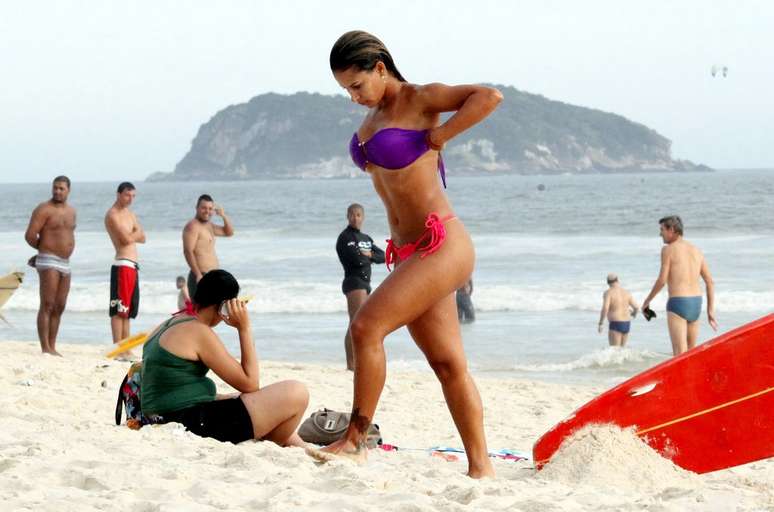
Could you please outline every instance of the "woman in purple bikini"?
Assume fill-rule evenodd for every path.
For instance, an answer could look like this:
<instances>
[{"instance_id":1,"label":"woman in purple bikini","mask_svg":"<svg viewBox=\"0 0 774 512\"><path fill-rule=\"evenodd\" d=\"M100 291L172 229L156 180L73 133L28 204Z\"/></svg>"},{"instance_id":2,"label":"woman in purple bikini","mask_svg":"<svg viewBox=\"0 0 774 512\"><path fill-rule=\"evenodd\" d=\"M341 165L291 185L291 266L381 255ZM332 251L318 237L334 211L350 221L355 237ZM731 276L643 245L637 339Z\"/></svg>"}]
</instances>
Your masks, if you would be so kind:
<instances>
[{"instance_id":1,"label":"woman in purple bikini","mask_svg":"<svg viewBox=\"0 0 774 512\"><path fill-rule=\"evenodd\" d=\"M487 117L503 99L497 89L473 85L451 86L440 84L417 85L408 83L399 72L389 52L380 40L367 32L353 31L342 35L332 48L330 62L335 79L350 94L352 101L369 108L368 114L350 143L351 158L362 170L370 174L375 188L385 205L391 233L386 252L388 266L394 266L390 274L361 307L350 326L355 356L354 393L351 423L344 437L313 455L323 458L333 454L363 460L366 456L365 438L384 385L386 360L383 343L385 336L405 325L441 382L444 395L468 456L468 475L477 478L495 475L488 455L483 425L483 409L479 393L468 371L459 328L454 291L469 280L474 264L474 251L471 239L460 220L456 217L444 192L445 176L440 151L447 141ZM438 124L441 112L455 112L445 123Z\"/></svg>"}]
</instances>

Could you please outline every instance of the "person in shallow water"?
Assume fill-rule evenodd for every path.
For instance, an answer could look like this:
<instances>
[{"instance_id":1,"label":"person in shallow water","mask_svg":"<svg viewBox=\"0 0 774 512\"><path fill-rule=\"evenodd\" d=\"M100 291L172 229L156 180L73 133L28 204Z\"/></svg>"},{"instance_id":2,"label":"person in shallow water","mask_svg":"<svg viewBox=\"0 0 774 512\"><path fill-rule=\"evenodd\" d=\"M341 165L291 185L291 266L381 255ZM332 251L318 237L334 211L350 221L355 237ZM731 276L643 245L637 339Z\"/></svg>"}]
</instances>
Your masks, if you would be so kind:
<instances>
[{"instance_id":1,"label":"person in shallow water","mask_svg":"<svg viewBox=\"0 0 774 512\"><path fill-rule=\"evenodd\" d=\"M707 303L707 319L713 330L717 330L717 323L714 308L714 282L703 254L698 248L683 239L683 223L679 216L674 215L659 219L660 234L665 245L662 249L660 273L651 291L643 303L643 311L649 308L649 304L666 284L669 296L666 308L669 332L674 355L678 355L694 347L698 337L699 327L698 320L701 314L702 298L699 277L703 279L706 287Z\"/></svg>"},{"instance_id":2,"label":"person in shallow water","mask_svg":"<svg viewBox=\"0 0 774 512\"><path fill-rule=\"evenodd\" d=\"M638 311L638 306L629 292L621 286L617 274L610 273L607 277L608 290L603 293L603 304L600 313L598 328L599 333L603 333L603 326L605 318L609 321L608 330L608 340L610 346L625 347L630 330L631 318L635 317Z\"/></svg>"},{"instance_id":3,"label":"person in shallow water","mask_svg":"<svg viewBox=\"0 0 774 512\"><path fill-rule=\"evenodd\" d=\"M385 205L391 236L386 249L386 264L392 271L358 311L350 326L355 358L354 393L351 421L345 434L339 441L310 454L321 459L344 456L363 461L366 457L366 433L373 418L385 381L384 336L405 325L433 369L441 384L446 401L467 453L469 476L476 478L495 475L488 455L483 424L483 409L480 396L467 367L457 316L454 292L466 282L472 273L474 262L473 244L464 226L454 213L441 185L446 180L440 152L446 142L487 117L503 99L497 89L476 85L449 86L437 83L424 85L409 84L398 70L389 51L379 39L367 32L353 31L341 36L330 51L330 66L337 83L348 92L353 101L369 109L365 119L350 141L350 153L357 166L370 174L374 187ZM441 112L454 112L444 123L440 123Z\"/></svg>"},{"instance_id":4,"label":"person in shallow water","mask_svg":"<svg viewBox=\"0 0 774 512\"><path fill-rule=\"evenodd\" d=\"M471 296L473 292L473 283L472 278L456 291L456 300L458 319L461 323L471 323L475 321L475 309L472 302Z\"/></svg>"}]
</instances>

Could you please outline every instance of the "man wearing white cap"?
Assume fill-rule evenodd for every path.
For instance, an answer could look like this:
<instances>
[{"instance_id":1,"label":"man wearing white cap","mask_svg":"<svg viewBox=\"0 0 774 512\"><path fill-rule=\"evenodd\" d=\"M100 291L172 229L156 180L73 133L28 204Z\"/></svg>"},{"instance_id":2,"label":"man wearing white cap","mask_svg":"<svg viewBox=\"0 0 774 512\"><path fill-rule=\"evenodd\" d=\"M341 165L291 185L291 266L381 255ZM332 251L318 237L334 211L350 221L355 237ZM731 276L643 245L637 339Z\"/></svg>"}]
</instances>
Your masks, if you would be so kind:
<instances>
[{"instance_id":1,"label":"man wearing white cap","mask_svg":"<svg viewBox=\"0 0 774 512\"><path fill-rule=\"evenodd\" d=\"M610 346L614 346L621 347L625 346L630 328L630 319L636 316L639 309L638 305L634 300L631 294L621 286L616 274L610 273L607 277L608 290L603 293L603 305L600 313L600 317L598 327L598 332L602 334L605 317L609 321L608 338Z\"/></svg>"}]
</instances>

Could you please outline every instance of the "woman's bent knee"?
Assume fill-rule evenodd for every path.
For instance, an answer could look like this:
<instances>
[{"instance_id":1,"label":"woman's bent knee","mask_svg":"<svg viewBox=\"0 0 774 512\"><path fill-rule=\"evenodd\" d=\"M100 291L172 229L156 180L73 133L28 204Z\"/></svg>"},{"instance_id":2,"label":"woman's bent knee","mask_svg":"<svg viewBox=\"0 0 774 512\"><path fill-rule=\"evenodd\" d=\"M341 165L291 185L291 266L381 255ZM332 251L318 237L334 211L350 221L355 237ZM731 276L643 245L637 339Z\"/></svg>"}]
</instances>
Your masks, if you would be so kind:
<instances>
[{"instance_id":1,"label":"woman's bent knee","mask_svg":"<svg viewBox=\"0 0 774 512\"><path fill-rule=\"evenodd\" d=\"M367 320L362 319L360 316L356 316L350 325L350 335L354 346L361 346L366 343L369 337L373 335L373 325Z\"/></svg>"},{"instance_id":2,"label":"woman's bent knee","mask_svg":"<svg viewBox=\"0 0 774 512\"><path fill-rule=\"evenodd\" d=\"M307 386L300 381L292 380L282 382L286 386L287 400L295 405L294 409L301 409L302 413L306 408L309 401L309 392Z\"/></svg>"}]
</instances>

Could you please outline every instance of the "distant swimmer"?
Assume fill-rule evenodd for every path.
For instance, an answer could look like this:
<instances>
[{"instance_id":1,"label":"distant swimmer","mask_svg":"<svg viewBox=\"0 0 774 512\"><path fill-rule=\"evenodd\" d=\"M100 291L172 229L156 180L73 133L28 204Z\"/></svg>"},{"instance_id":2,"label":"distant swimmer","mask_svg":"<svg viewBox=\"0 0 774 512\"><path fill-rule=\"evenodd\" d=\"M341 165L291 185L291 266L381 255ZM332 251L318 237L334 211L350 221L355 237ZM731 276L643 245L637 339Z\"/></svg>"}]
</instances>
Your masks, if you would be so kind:
<instances>
[{"instance_id":1,"label":"distant swimmer","mask_svg":"<svg viewBox=\"0 0 774 512\"><path fill-rule=\"evenodd\" d=\"M37 318L37 329L42 352L60 356L55 347L60 321L65 308L71 282L71 271L69 259L75 247L76 209L67 203L71 184L67 176L58 176L53 181L51 199L38 205L32 213L25 235L25 239L29 245L38 251L37 255L30 258L28 264L37 270L40 283L40 305Z\"/></svg>"},{"instance_id":2,"label":"distant swimmer","mask_svg":"<svg viewBox=\"0 0 774 512\"><path fill-rule=\"evenodd\" d=\"M460 323L471 323L475 321L475 310L472 301L471 296L473 292L473 283L471 277L463 286L457 289L456 294L456 300L458 319Z\"/></svg>"},{"instance_id":3,"label":"distant swimmer","mask_svg":"<svg viewBox=\"0 0 774 512\"><path fill-rule=\"evenodd\" d=\"M630 328L630 322L637 314L639 307L629 292L621 286L617 274L610 273L607 277L607 283L610 288L603 293L603 303L599 318L598 331L602 334L604 321L606 318L609 323L608 336L609 346L624 347L627 341Z\"/></svg>"},{"instance_id":4,"label":"distant swimmer","mask_svg":"<svg viewBox=\"0 0 774 512\"><path fill-rule=\"evenodd\" d=\"M363 205L352 203L347 209L348 226L339 234L336 244L336 250L345 274L342 284L342 292L346 295L349 319L350 323L371 292L371 263L385 263L385 252L375 245L371 237L361 231L365 216ZM354 372L354 359L349 324L345 336L345 348L347 369Z\"/></svg>"},{"instance_id":5,"label":"distant swimmer","mask_svg":"<svg viewBox=\"0 0 774 512\"><path fill-rule=\"evenodd\" d=\"M652 300L666 284L668 288L669 299L666 306L669 331L674 355L680 354L694 347L698 337L699 325L697 321L701 313L702 299L699 277L704 280L707 294L707 315L710 326L717 331L714 304L714 284L704 256L698 248L683 239L683 224L680 216L668 216L659 220L661 237L666 245L661 252L661 267L659 275L651 291L643 303L643 310L647 309Z\"/></svg>"},{"instance_id":6,"label":"distant swimmer","mask_svg":"<svg viewBox=\"0 0 774 512\"><path fill-rule=\"evenodd\" d=\"M136 187L131 182L123 182L118 185L115 202L106 212L104 220L105 227L115 250L115 256L110 271L110 287L109 312L113 342L116 343L130 336L130 320L137 317L139 306L139 272L137 244L144 244L146 240L145 233L136 216L130 209L136 195Z\"/></svg>"},{"instance_id":7,"label":"distant swimmer","mask_svg":"<svg viewBox=\"0 0 774 512\"><path fill-rule=\"evenodd\" d=\"M183 252L190 269L187 281L189 297L195 297L196 285L204 273L220 267L215 250L215 236L231 237L234 233L233 225L221 206L215 204L213 198L207 194L203 194L197 200L195 217L185 225L183 232ZM212 213L221 217L224 225L218 225L211 222Z\"/></svg>"}]
</instances>

